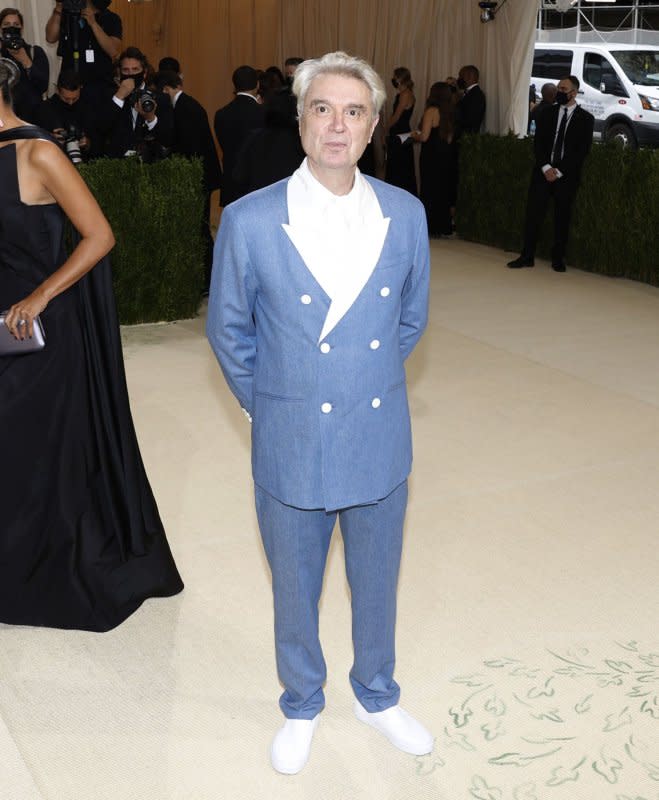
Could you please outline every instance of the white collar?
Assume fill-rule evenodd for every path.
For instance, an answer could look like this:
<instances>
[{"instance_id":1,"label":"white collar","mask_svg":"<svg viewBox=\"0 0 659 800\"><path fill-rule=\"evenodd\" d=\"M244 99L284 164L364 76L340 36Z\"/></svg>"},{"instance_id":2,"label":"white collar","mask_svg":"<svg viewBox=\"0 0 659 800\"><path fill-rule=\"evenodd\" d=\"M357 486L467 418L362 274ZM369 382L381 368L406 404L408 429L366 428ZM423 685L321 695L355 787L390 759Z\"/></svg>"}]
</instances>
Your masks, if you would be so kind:
<instances>
[{"instance_id":1,"label":"white collar","mask_svg":"<svg viewBox=\"0 0 659 800\"><path fill-rule=\"evenodd\" d=\"M248 92L242 91L238 92L236 92L236 97L239 96L243 96L250 97L253 101L258 103L258 101L257 97L252 94Z\"/></svg>"},{"instance_id":2,"label":"white collar","mask_svg":"<svg viewBox=\"0 0 659 800\"><path fill-rule=\"evenodd\" d=\"M289 223L282 226L308 268L331 302L320 336L319 341L327 335L347 312L365 285L379 259L391 219L384 218L374 189L355 167L354 185L349 193L341 196L333 194L314 177L305 158L301 165L292 175L287 186L287 194Z\"/></svg>"}]
</instances>

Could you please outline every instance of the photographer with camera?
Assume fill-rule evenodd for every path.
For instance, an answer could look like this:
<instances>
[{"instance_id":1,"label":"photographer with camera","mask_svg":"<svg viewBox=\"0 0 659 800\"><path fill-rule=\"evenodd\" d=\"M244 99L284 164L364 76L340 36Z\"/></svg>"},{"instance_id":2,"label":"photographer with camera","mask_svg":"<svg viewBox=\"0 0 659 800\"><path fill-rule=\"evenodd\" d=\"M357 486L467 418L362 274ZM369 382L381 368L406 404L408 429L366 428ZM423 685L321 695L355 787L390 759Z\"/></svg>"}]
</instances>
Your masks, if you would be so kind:
<instances>
[{"instance_id":1,"label":"photographer with camera","mask_svg":"<svg viewBox=\"0 0 659 800\"><path fill-rule=\"evenodd\" d=\"M19 69L20 78L12 90L14 109L17 116L27 122L33 122L33 113L42 101L42 97L48 87L49 77L49 65L47 57L43 49L36 45L29 46L23 39L24 20L21 12L14 8L5 8L0 13L0 57L11 59Z\"/></svg>"},{"instance_id":2,"label":"photographer with camera","mask_svg":"<svg viewBox=\"0 0 659 800\"><path fill-rule=\"evenodd\" d=\"M145 55L137 47L129 47L121 53L117 65L118 73L115 79L116 88L112 97L105 100L99 114L99 123L106 138L104 154L110 157L121 157L137 153L144 161L153 161L166 156L173 143L173 112L168 96L147 89L147 84L151 82L151 68Z\"/></svg>"},{"instance_id":3,"label":"photographer with camera","mask_svg":"<svg viewBox=\"0 0 659 800\"><path fill-rule=\"evenodd\" d=\"M51 44L59 43L57 53L62 59L62 70L74 69L80 74L83 88L83 96L95 102L101 102L113 86L113 62L121 50L122 22L118 15L108 10L111 0L58 0L46 25L46 41Z\"/></svg>"},{"instance_id":4,"label":"photographer with camera","mask_svg":"<svg viewBox=\"0 0 659 800\"><path fill-rule=\"evenodd\" d=\"M98 139L94 134L95 125L94 110L90 103L81 96L82 85L80 75L73 70L62 70L56 86L56 92L47 100L42 102L35 113L35 124L52 133L67 154L70 160L75 164L87 161L99 153L93 151Z\"/></svg>"}]
</instances>

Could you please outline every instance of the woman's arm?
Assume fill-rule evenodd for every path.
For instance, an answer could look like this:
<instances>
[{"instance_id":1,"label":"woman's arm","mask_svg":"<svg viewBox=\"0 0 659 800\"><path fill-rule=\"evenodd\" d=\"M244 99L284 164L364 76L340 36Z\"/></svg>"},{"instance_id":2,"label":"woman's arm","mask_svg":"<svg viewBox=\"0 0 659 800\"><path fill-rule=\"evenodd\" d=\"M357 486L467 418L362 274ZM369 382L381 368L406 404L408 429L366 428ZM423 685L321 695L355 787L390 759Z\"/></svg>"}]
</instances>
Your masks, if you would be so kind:
<instances>
[{"instance_id":1,"label":"woman's arm","mask_svg":"<svg viewBox=\"0 0 659 800\"><path fill-rule=\"evenodd\" d=\"M63 2L57 1L46 25L45 36L48 43L53 44L58 42L60 34L62 9Z\"/></svg>"},{"instance_id":2,"label":"woman's arm","mask_svg":"<svg viewBox=\"0 0 659 800\"><path fill-rule=\"evenodd\" d=\"M421 123L420 130L412 132L411 137L418 142L426 142L428 139L433 128L437 127L439 125L440 117L438 109L434 107L430 107L424 111Z\"/></svg>"},{"instance_id":3,"label":"woman's arm","mask_svg":"<svg viewBox=\"0 0 659 800\"><path fill-rule=\"evenodd\" d=\"M81 240L67 260L28 296L12 306L6 320L7 327L19 339L33 334L33 319L45 309L50 300L63 292L74 284L111 250L115 241L110 226L89 189L63 152L53 143L39 140L31 143L27 157L26 179L31 182L35 179L41 183L45 200L49 196L57 202L80 234ZM18 327L18 320L25 320L27 324Z\"/></svg>"}]
</instances>

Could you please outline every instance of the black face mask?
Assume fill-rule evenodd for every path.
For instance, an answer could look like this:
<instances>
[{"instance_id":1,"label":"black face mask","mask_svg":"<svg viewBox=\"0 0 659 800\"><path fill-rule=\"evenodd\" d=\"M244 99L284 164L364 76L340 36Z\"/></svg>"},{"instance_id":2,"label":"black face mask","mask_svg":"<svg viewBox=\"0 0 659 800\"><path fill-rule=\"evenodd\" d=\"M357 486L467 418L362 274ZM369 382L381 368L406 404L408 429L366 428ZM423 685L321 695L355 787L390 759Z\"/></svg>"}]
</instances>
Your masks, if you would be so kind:
<instances>
[{"instance_id":1,"label":"black face mask","mask_svg":"<svg viewBox=\"0 0 659 800\"><path fill-rule=\"evenodd\" d=\"M464 79L462 78L458 78L456 83L457 83L458 90L459 89L463 91L466 89L466 83Z\"/></svg>"},{"instance_id":2,"label":"black face mask","mask_svg":"<svg viewBox=\"0 0 659 800\"><path fill-rule=\"evenodd\" d=\"M558 91L556 95L556 101L559 106L564 106L569 102L570 98L568 93L560 91Z\"/></svg>"},{"instance_id":3,"label":"black face mask","mask_svg":"<svg viewBox=\"0 0 659 800\"><path fill-rule=\"evenodd\" d=\"M139 88L144 81L145 73L141 72L136 74L130 75L125 75L121 74L121 81L131 78L134 82L134 87Z\"/></svg>"}]
</instances>

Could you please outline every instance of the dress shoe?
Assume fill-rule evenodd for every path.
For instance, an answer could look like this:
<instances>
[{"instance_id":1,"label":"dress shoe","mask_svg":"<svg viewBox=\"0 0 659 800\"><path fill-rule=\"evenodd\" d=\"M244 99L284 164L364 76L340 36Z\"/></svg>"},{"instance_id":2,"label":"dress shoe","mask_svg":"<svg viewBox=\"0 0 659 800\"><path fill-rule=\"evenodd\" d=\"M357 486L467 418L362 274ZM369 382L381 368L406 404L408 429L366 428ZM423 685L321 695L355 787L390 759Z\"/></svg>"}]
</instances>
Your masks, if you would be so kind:
<instances>
[{"instance_id":1,"label":"dress shoe","mask_svg":"<svg viewBox=\"0 0 659 800\"><path fill-rule=\"evenodd\" d=\"M425 755L432 751L434 744L434 737L425 727L397 705L380 712L368 713L359 702L355 701L354 712L357 719L374 728L384 735L392 744L402 751L415 755Z\"/></svg>"},{"instance_id":2,"label":"dress shoe","mask_svg":"<svg viewBox=\"0 0 659 800\"><path fill-rule=\"evenodd\" d=\"M559 272L566 272L566 267L565 263L561 261L562 262L553 262L551 266L554 271Z\"/></svg>"},{"instance_id":3,"label":"dress shoe","mask_svg":"<svg viewBox=\"0 0 659 800\"><path fill-rule=\"evenodd\" d=\"M510 268L514 269L534 266L534 259L522 256L515 259L508 262L507 265Z\"/></svg>"},{"instance_id":4,"label":"dress shoe","mask_svg":"<svg viewBox=\"0 0 659 800\"><path fill-rule=\"evenodd\" d=\"M283 774L295 774L301 771L309 757L313 736L319 721L319 714L311 720L299 719L286 719L285 723L274 737L271 748L271 763L276 771Z\"/></svg>"}]
</instances>

